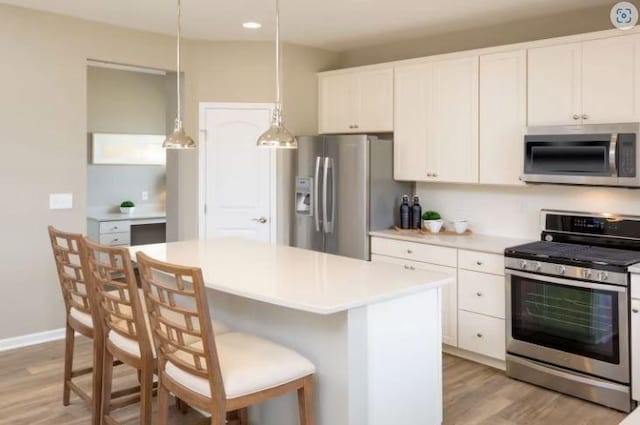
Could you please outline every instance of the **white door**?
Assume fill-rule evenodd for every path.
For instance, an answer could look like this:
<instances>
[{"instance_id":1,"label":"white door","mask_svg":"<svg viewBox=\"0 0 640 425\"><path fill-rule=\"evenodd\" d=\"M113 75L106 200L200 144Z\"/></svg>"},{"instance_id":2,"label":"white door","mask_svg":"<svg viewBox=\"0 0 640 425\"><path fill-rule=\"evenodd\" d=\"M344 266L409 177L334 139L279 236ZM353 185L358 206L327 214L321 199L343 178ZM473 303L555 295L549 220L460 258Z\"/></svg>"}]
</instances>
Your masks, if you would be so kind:
<instances>
[{"instance_id":1,"label":"white door","mask_svg":"<svg viewBox=\"0 0 640 425\"><path fill-rule=\"evenodd\" d=\"M523 140L526 129L526 50L480 56L480 146L479 150L480 160L480 183L488 184L515 185L523 184L519 179L523 171L523 163L524 147Z\"/></svg>"},{"instance_id":2,"label":"white door","mask_svg":"<svg viewBox=\"0 0 640 425\"><path fill-rule=\"evenodd\" d=\"M478 94L478 56L442 61L433 63L433 139L429 142L435 150L433 154L437 162L434 175L436 181L466 183L478 183Z\"/></svg>"},{"instance_id":3,"label":"white door","mask_svg":"<svg viewBox=\"0 0 640 425\"><path fill-rule=\"evenodd\" d=\"M640 35L631 35L591 41L583 43L583 65L582 74L583 118L584 124L638 122L638 99L640 91L638 84L638 74L640 70Z\"/></svg>"},{"instance_id":4,"label":"white door","mask_svg":"<svg viewBox=\"0 0 640 425\"><path fill-rule=\"evenodd\" d=\"M582 89L581 85L582 55L582 43L574 43L555 46L530 49L528 53L528 126L553 125L569 125L582 124Z\"/></svg>"},{"instance_id":5,"label":"white door","mask_svg":"<svg viewBox=\"0 0 640 425\"><path fill-rule=\"evenodd\" d=\"M264 241L274 241L275 229L275 156L273 151L256 147L257 138L269 127L272 108L272 104L206 104L201 106L201 117L205 142L201 146L201 165L204 169L201 175L201 196L204 195L204 231L200 235L208 238L235 236Z\"/></svg>"}]
</instances>

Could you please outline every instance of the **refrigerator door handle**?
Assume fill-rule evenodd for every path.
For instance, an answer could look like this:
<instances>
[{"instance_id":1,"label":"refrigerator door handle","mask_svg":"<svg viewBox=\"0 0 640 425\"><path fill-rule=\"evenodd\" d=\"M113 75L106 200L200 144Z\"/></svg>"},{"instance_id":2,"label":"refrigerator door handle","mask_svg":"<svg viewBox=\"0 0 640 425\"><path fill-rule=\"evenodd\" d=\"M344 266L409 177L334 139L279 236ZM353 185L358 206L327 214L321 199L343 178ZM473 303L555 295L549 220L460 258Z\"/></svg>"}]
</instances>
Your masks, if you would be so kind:
<instances>
[{"instance_id":1,"label":"refrigerator door handle","mask_svg":"<svg viewBox=\"0 0 640 425\"><path fill-rule=\"evenodd\" d=\"M316 231L319 232L321 231L320 225L319 204L319 181L321 162L321 158L319 155L316 159L314 179L314 193L313 197L314 211L314 218Z\"/></svg>"},{"instance_id":2,"label":"refrigerator door handle","mask_svg":"<svg viewBox=\"0 0 640 425\"><path fill-rule=\"evenodd\" d=\"M335 189L334 162L333 158L325 157L324 161L323 184L323 218L324 216L323 224L325 233L333 233L335 209ZM329 219L327 200L328 198L327 194L328 188L328 180L329 170L331 170L331 188L332 192L331 213L331 219Z\"/></svg>"}]
</instances>

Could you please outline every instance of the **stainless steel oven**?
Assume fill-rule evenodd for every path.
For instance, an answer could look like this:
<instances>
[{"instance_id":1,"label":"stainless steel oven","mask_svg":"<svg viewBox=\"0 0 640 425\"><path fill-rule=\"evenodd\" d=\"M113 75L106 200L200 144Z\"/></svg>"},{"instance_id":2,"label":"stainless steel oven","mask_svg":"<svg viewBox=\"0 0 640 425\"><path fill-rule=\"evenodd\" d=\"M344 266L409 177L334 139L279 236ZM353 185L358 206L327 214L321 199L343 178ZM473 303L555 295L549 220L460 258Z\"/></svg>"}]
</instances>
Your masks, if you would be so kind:
<instances>
[{"instance_id":1,"label":"stainless steel oven","mask_svg":"<svg viewBox=\"0 0 640 425\"><path fill-rule=\"evenodd\" d=\"M529 128L524 141L524 173L520 179L529 183L546 183L635 187L640 186L640 150L636 147L639 124L617 124L615 125L596 125Z\"/></svg>"},{"instance_id":2,"label":"stainless steel oven","mask_svg":"<svg viewBox=\"0 0 640 425\"><path fill-rule=\"evenodd\" d=\"M629 364L628 287L555 277L507 269L506 273L507 283L507 352L624 384L630 381Z\"/></svg>"}]
</instances>

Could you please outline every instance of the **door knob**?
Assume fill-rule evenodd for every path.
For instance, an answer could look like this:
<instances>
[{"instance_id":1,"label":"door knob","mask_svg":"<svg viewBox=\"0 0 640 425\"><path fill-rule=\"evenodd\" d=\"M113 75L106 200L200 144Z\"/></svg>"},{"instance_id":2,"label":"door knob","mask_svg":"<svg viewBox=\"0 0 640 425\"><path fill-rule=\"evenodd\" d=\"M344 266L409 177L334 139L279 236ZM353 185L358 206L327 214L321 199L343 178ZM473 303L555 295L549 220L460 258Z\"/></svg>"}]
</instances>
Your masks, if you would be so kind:
<instances>
[{"instance_id":1,"label":"door knob","mask_svg":"<svg viewBox=\"0 0 640 425\"><path fill-rule=\"evenodd\" d=\"M579 115L575 114L574 116L573 114L573 118L574 120L578 120L582 117Z\"/></svg>"},{"instance_id":2,"label":"door knob","mask_svg":"<svg viewBox=\"0 0 640 425\"><path fill-rule=\"evenodd\" d=\"M589 116L587 114L583 114L585 115L582 115L582 118L586 120L587 119L589 119Z\"/></svg>"},{"instance_id":3,"label":"door knob","mask_svg":"<svg viewBox=\"0 0 640 425\"><path fill-rule=\"evenodd\" d=\"M259 217L261 218L253 218L252 221L259 222L257 223L264 224L268 222L267 218L263 217Z\"/></svg>"}]
</instances>

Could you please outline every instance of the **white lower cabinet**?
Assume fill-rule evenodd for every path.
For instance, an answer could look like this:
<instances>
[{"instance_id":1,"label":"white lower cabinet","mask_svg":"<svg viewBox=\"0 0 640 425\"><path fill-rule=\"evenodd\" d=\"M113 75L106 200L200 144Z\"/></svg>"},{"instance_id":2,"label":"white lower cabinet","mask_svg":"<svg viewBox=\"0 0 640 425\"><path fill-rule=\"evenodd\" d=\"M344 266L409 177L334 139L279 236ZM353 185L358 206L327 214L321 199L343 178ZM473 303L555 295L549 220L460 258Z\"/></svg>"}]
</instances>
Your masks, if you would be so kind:
<instances>
[{"instance_id":1,"label":"white lower cabinet","mask_svg":"<svg viewBox=\"0 0 640 425\"><path fill-rule=\"evenodd\" d=\"M633 400L640 401L640 299L631 299L631 321L630 325L631 343L631 391Z\"/></svg>"},{"instance_id":2,"label":"white lower cabinet","mask_svg":"<svg viewBox=\"0 0 640 425\"><path fill-rule=\"evenodd\" d=\"M486 357L505 361L505 297L504 256L497 254L473 251L378 237L371 237L372 261L385 262L399 265L407 269L419 269L444 272L457 276L454 284L446 286L442 292L442 323L443 343L479 356L470 357L478 361L487 362Z\"/></svg>"},{"instance_id":3,"label":"white lower cabinet","mask_svg":"<svg viewBox=\"0 0 640 425\"><path fill-rule=\"evenodd\" d=\"M442 335L443 343L456 347L458 344L458 329L457 318L458 312L456 291L457 293L457 279L455 279L453 284L445 286L442 290ZM371 260L374 262L381 262L397 264L409 269L415 269L439 272L448 273L456 277L456 268L408 260L406 259L373 254Z\"/></svg>"},{"instance_id":4,"label":"white lower cabinet","mask_svg":"<svg viewBox=\"0 0 640 425\"><path fill-rule=\"evenodd\" d=\"M459 348L501 360L505 360L505 353L506 349L505 338L505 320L460 310L459 315Z\"/></svg>"}]
</instances>

